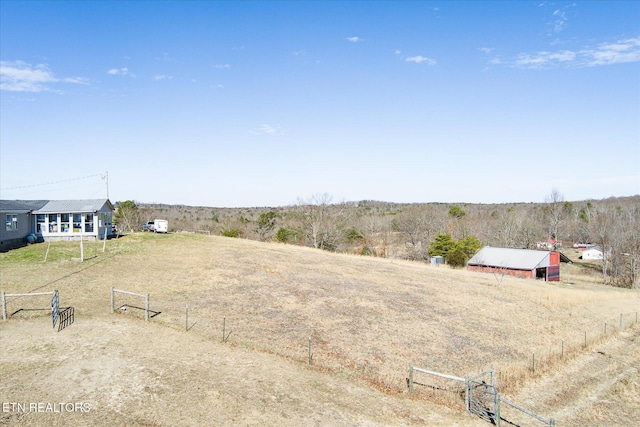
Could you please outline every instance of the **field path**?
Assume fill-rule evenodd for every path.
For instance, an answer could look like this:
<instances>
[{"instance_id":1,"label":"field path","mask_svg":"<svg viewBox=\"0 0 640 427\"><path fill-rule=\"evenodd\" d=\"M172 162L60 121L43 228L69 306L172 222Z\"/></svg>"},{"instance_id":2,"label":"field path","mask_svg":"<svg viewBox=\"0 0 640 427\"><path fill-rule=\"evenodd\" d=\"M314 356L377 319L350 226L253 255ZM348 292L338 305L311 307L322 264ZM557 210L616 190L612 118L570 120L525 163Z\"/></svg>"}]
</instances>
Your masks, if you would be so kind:
<instances>
[{"instance_id":1,"label":"field path","mask_svg":"<svg viewBox=\"0 0 640 427\"><path fill-rule=\"evenodd\" d=\"M542 416L554 418L559 426L628 426L636 420L640 420L640 327L634 326L598 344L595 344L556 371L526 385L512 400Z\"/></svg>"}]
</instances>

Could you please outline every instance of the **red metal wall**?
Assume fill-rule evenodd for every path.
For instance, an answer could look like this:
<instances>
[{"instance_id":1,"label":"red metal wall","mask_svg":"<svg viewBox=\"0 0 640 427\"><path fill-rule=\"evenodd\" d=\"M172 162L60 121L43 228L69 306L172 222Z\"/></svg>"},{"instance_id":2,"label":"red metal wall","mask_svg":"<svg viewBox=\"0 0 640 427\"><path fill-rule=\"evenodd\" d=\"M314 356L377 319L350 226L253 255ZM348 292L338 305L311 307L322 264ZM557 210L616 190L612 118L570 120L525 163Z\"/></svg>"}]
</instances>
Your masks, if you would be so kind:
<instances>
[{"instance_id":1,"label":"red metal wall","mask_svg":"<svg viewBox=\"0 0 640 427\"><path fill-rule=\"evenodd\" d=\"M517 270L496 268L492 267L476 266L468 266L468 271L477 271L489 273L507 274L513 276L523 278L536 278L536 270Z\"/></svg>"}]
</instances>

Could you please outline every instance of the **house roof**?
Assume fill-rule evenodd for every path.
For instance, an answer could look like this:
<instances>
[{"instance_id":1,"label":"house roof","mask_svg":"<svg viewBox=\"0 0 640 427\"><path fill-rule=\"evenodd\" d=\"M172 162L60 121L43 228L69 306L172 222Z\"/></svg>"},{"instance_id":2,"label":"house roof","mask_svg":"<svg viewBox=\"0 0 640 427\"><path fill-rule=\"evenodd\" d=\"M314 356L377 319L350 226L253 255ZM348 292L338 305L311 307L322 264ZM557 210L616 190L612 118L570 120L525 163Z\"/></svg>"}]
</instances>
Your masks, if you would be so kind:
<instances>
[{"instance_id":1,"label":"house roof","mask_svg":"<svg viewBox=\"0 0 640 427\"><path fill-rule=\"evenodd\" d=\"M548 259L550 252L545 251L522 249L500 248L491 247L487 246L482 249L473 257L468 261L467 265L483 266L523 270L532 270L538 267L546 267L549 263Z\"/></svg>"},{"instance_id":2,"label":"house roof","mask_svg":"<svg viewBox=\"0 0 640 427\"><path fill-rule=\"evenodd\" d=\"M34 211L34 213L47 214L45 213L76 212L95 212L100 210L106 203L111 210L115 210L114 209L111 203L108 199L92 199L88 200L53 200L49 201L42 207Z\"/></svg>"},{"instance_id":3,"label":"house roof","mask_svg":"<svg viewBox=\"0 0 640 427\"><path fill-rule=\"evenodd\" d=\"M23 213L29 212L33 210L42 208L47 202L46 200L0 200L0 212L4 212Z\"/></svg>"}]
</instances>

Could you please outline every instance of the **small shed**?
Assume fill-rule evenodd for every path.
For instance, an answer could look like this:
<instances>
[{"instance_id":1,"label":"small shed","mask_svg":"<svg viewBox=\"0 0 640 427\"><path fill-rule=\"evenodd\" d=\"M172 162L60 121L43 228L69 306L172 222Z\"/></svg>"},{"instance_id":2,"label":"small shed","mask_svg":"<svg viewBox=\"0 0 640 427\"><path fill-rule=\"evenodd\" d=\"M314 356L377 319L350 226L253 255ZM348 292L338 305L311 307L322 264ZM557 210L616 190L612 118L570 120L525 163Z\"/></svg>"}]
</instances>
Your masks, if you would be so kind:
<instances>
[{"instance_id":1,"label":"small shed","mask_svg":"<svg viewBox=\"0 0 640 427\"><path fill-rule=\"evenodd\" d=\"M543 279L547 281L560 281L560 263L561 253L554 251L487 247L482 249L466 263L469 271L498 272L524 278L534 278Z\"/></svg>"},{"instance_id":2,"label":"small shed","mask_svg":"<svg viewBox=\"0 0 640 427\"><path fill-rule=\"evenodd\" d=\"M431 265L435 265L437 266L441 264L444 264L444 258L441 256L431 256L430 259L430 263Z\"/></svg>"}]
</instances>

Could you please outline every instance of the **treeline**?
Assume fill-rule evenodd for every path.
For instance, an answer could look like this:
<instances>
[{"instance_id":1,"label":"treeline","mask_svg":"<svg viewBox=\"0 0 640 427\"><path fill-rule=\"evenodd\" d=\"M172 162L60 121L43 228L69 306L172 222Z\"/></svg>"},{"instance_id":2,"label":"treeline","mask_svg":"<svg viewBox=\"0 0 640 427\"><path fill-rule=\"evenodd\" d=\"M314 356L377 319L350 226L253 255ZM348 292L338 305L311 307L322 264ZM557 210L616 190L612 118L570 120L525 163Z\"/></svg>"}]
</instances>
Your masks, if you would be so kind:
<instances>
[{"instance_id":1,"label":"treeline","mask_svg":"<svg viewBox=\"0 0 640 427\"><path fill-rule=\"evenodd\" d=\"M354 253L363 255L414 260L426 260L435 255L442 255L450 265L464 265L470 256L482 246L536 249L541 243L565 248L579 242L597 244L606 256L602 263L602 275L604 283L624 287L640 288L640 196L567 202L555 189L544 203L477 204L457 203L400 204L374 201L344 202L334 203L330 194L318 194L290 206L273 208L217 208L135 203L131 201L119 203L116 223L120 229L140 230L141 223L159 218L168 219L171 231L203 232L225 236L302 245L330 251ZM122 212L128 211L128 225L124 225Z\"/></svg>"}]
</instances>

